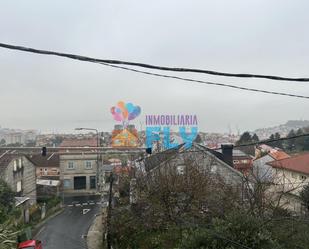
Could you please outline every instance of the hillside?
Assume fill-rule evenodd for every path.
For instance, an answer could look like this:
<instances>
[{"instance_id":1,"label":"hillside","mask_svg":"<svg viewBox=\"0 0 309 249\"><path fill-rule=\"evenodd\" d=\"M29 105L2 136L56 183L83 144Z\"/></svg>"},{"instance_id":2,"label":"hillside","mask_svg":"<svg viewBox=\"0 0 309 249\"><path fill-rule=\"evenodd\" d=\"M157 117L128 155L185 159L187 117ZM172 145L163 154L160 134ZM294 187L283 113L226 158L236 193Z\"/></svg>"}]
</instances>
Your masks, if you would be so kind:
<instances>
[{"instance_id":1,"label":"hillside","mask_svg":"<svg viewBox=\"0 0 309 249\"><path fill-rule=\"evenodd\" d=\"M300 128L308 127L309 125L309 120L289 120L284 124L272 127L256 129L256 130L252 132L255 133L258 135L260 139L265 139L269 138L270 135L273 134L277 132L282 136L286 136L289 132L289 131L293 129L296 130Z\"/></svg>"}]
</instances>

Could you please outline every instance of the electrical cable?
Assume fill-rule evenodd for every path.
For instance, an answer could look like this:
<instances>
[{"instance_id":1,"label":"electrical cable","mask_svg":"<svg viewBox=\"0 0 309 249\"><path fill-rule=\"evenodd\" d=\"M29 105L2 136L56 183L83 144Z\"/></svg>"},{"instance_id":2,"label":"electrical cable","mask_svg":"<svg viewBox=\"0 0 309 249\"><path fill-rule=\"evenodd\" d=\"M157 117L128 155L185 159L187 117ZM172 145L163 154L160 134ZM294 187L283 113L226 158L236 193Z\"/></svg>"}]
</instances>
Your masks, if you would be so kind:
<instances>
[{"instance_id":1,"label":"electrical cable","mask_svg":"<svg viewBox=\"0 0 309 249\"><path fill-rule=\"evenodd\" d=\"M111 64L103 63L98 63L100 64L108 66L115 68L121 69L134 72L153 76L166 78L175 79L183 81L193 82L201 84L211 85L215 86L231 88L239 90L243 90L248 91L261 93L268 94L278 95L292 97L307 99L309 99L309 96L299 95L280 92L271 91L263 90L252 88L238 86L221 83L212 82L208 81L198 80L190 78L186 78L175 76L161 74L148 72L140 70L125 67L112 65Z\"/></svg>"},{"instance_id":2,"label":"electrical cable","mask_svg":"<svg viewBox=\"0 0 309 249\"><path fill-rule=\"evenodd\" d=\"M309 136L309 133L305 133L307 134L302 134L293 136L285 137L274 139L270 139L262 140L255 142L242 144L236 145L233 147L236 148L262 144L271 143L279 141L283 141L300 138ZM0 153L4 150L6 155L6 153L10 153L10 150L17 150L21 151L23 150L27 150L30 148L24 147L0 147ZM96 149L96 147L90 148L84 147L80 147L82 148L78 148L78 150L85 151ZM61 147L47 147L48 150L51 149L54 151L59 150L63 150L63 148ZM71 152L53 152L56 154L64 154L64 155L69 153ZM31 149L36 150L41 150L41 147L30 147ZM216 150L221 148L207 148L211 150ZM99 152L88 152L88 154L96 154ZM65 148L76 149L76 147L67 147ZM41 154L39 153L35 153L31 152L32 155L37 154ZM104 147L100 147L99 149L104 149ZM133 148L133 150L135 149L137 148ZM199 151L200 150L196 151L199 152ZM142 148L145 149L147 148ZM79 152L82 153L84 152Z\"/></svg>"},{"instance_id":3,"label":"electrical cable","mask_svg":"<svg viewBox=\"0 0 309 249\"><path fill-rule=\"evenodd\" d=\"M172 67L160 66L143 63L118 60L104 59L100 59L84 56L66 53L62 53L53 51L41 50L28 47L12 45L10 44L0 43L0 47L9 49L22 51L40 54L60 56L78 60L100 63L103 63L125 65L139 67L158 70L178 72L202 73L211 75L231 77L250 78L261 78L273 80L290 81L309 82L309 78L295 78L279 76L267 75L256 74L240 73L233 73L221 72L210 70L187 68Z\"/></svg>"},{"instance_id":4,"label":"electrical cable","mask_svg":"<svg viewBox=\"0 0 309 249\"><path fill-rule=\"evenodd\" d=\"M292 97L300 98L309 99L309 96L300 95L287 93L264 90L257 89L226 84L199 80L192 79L190 78L186 78L175 76L153 73L135 69L120 66L112 65L113 64L122 64L134 66L137 66L137 64L145 65L147 64L129 62L114 60L105 60L88 57L78 55L41 50L30 48L0 43L0 47L4 48L17 50L39 54L52 55L69 58L71 59L85 61L99 64L116 68L154 76L174 79L191 82L216 86L225 87L241 90L256 92L260 93L278 95ZM250 77L268 78L294 81L309 81L309 78L288 78L273 76L251 75ZM150 66L146 68L165 70L168 71L163 67ZM190 72L189 71L184 69L180 72ZM176 70L167 70L170 71L178 71ZM238 74L241 75L246 75L244 74Z\"/></svg>"}]
</instances>

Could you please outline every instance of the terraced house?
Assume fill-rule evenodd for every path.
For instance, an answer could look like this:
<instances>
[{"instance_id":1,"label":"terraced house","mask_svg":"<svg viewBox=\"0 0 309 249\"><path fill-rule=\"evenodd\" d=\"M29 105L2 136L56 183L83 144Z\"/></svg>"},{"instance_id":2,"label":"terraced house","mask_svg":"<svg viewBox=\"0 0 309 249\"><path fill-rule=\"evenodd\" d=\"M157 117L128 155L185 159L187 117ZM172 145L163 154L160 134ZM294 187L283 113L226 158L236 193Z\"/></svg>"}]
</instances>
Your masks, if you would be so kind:
<instances>
[{"instance_id":1,"label":"terraced house","mask_svg":"<svg viewBox=\"0 0 309 249\"><path fill-rule=\"evenodd\" d=\"M92 153L90 154L85 152L81 150L70 150L66 149L60 150L60 179L62 182L62 188L65 193L95 193L97 186L97 179L98 156L95 149L91 150L91 147L97 147L97 138L92 139L71 139L65 140L61 143L60 147L79 147L90 148L88 152Z\"/></svg>"}]
</instances>

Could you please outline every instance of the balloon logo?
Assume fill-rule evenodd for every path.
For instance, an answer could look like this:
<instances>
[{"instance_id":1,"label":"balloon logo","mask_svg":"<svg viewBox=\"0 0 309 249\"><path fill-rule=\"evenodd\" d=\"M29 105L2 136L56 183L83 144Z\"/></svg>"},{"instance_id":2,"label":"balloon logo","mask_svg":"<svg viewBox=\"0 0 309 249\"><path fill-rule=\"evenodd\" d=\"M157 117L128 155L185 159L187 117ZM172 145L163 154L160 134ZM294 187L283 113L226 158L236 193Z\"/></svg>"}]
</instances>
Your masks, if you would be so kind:
<instances>
[{"instance_id":1,"label":"balloon logo","mask_svg":"<svg viewBox=\"0 0 309 249\"><path fill-rule=\"evenodd\" d=\"M131 103L124 103L123 101L119 101L116 106L115 106L111 108L111 112L115 121L126 123L129 121L133 120L140 115L141 111L141 109L139 106L135 106Z\"/></svg>"}]
</instances>

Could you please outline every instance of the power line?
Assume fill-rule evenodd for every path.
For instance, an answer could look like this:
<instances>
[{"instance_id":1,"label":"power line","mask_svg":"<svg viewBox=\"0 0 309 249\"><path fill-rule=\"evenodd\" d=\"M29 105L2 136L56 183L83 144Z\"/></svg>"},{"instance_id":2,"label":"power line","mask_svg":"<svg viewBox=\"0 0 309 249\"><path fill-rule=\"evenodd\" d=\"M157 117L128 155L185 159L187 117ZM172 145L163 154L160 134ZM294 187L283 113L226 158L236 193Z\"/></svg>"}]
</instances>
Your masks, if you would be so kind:
<instances>
[{"instance_id":1,"label":"power line","mask_svg":"<svg viewBox=\"0 0 309 249\"><path fill-rule=\"evenodd\" d=\"M242 144L236 145L232 147L234 148L238 148L242 147L258 145L263 144L268 144L279 141L285 141L293 139L295 139L303 137L309 137L309 133L307 133L305 134L297 135L293 136L285 137L274 139L268 139L255 142ZM207 149L212 150L217 150L222 149L219 147L211 149L207 147L206 147ZM200 152L200 150L198 150L194 152ZM192 152L191 150L190 152Z\"/></svg>"},{"instance_id":2,"label":"power line","mask_svg":"<svg viewBox=\"0 0 309 249\"><path fill-rule=\"evenodd\" d=\"M255 142L237 145L234 146L234 148L249 146L263 144L275 142L288 140L295 139L303 137L308 137L309 133L305 133L307 134L302 134L293 136L285 137L274 139L270 139L262 140ZM90 151L94 149L104 149L105 147L47 147L48 150L53 150L55 154L69 154L73 152L57 152L57 150L62 150L65 148L76 149L76 148L82 152L77 152L80 153L85 153L85 151ZM10 153L13 154L15 153L11 153L11 150L17 150L19 151L32 149L30 150L41 150L41 147L0 147L0 151L6 151L2 154ZM141 152L147 148L145 147L140 147L138 148L134 148L133 153L138 153L137 150L138 149L142 150L139 152ZM89 152L89 154L95 154L98 152ZM120 153L123 151L119 150L121 151L115 151L115 153ZM107 147L107 148L111 149L112 148L116 150L118 150L112 147ZM171 148L172 152L176 149L175 148ZM30 153L34 154L34 151L30 151ZM129 151L125 151L125 153L129 153ZM214 150L219 149L221 148L215 148L217 149L212 149ZM39 152L37 152L37 154L42 154Z\"/></svg>"},{"instance_id":3,"label":"power line","mask_svg":"<svg viewBox=\"0 0 309 249\"><path fill-rule=\"evenodd\" d=\"M261 78L273 80L288 81L309 82L309 78L295 78L279 76L267 75L256 74L238 73L234 73L220 72L211 70L188 68L170 67L153 65L144 63L118 60L106 59L100 59L84 56L66 53L45 50L41 50L22 46L11 45L11 44L0 43L0 47L9 49L22 51L40 54L60 56L78 60L86 61L90 62L103 63L123 65L139 67L158 70L178 72L186 72L207 74L211 75L231 77L248 78Z\"/></svg>"},{"instance_id":4,"label":"power line","mask_svg":"<svg viewBox=\"0 0 309 249\"><path fill-rule=\"evenodd\" d=\"M286 137L275 139L269 139L263 140L256 142L242 144L233 146L233 148L238 148L242 147L258 145L263 144L268 144L274 142L280 141L284 141L288 140L295 139L303 137L309 137L309 133L305 134ZM184 154L194 152L199 153L204 151L199 149L197 150L191 150L177 151L176 147L165 151L163 151L163 153L168 154ZM221 149L221 147L213 148L209 148L203 145L200 144L198 145L210 151L215 151Z\"/></svg>"},{"instance_id":5,"label":"power line","mask_svg":"<svg viewBox=\"0 0 309 249\"><path fill-rule=\"evenodd\" d=\"M186 78L175 76L161 74L148 72L140 70L120 66L112 65L115 64L123 64L128 65L137 66L137 64L146 65L148 64L145 64L129 62L114 60L105 60L88 57L78 55L42 50L18 46L11 45L0 43L0 47L28 52L39 54L54 55L62 57L66 57L71 59L85 61L99 64L116 68L143 74L148 75L159 77L174 79L190 82L195 82L195 83L211 85L215 86L232 88L234 89L254 92L284 96L300 98L309 99L309 96L299 95L280 92L270 91L251 88L243 87L221 83L212 82L192 79L190 78ZM146 68L158 69L167 71L167 69L161 69L165 67L154 68L158 66L152 66L150 65ZM297 81L309 81L309 78L297 78ZM183 71L192 69L184 69L180 72L188 72L190 71ZM266 76L269 77L274 77L281 78L276 76ZM178 71L176 70L168 70L171 71Z\"/></svg>"},{"instance_id":6,"label":"power line","mask_svg":"<svg viewBox=\"0 0 309 249\"><path fill-rule=\"evenodd\" d=\"M308 137L309 135L309 133L305 134L304 134L292 136L280 138L274 139L268 139L257 142L250 143L244 144L242 144L234 146L234 148L241 147L256 145L263 144L271 143L279 141L284 141L288 140L295 139L303 137Z\"/></svg>"},{"instance_id":7,"label":"power line","mask_svg":"<svg viewBox=\"0 0 309 249\"><path fill-rule=\"evenodd\" d=\"M100 64L111 67L125 70L143 74L148 75L159 77L174 79L180 80L183 81L193 82L201 84L211 85L215 86L231 88L241 90L260 93L277 95L282 96L293 97L298 98L309 99L309 96L299 95L280 92L270 91L244 87L239 86L213 82L200 80L190 79L192 78L186 78L175 76L161 74L148 72L140 70L125 67L121 66L112 65L107 63L98 63Z\"/></svg>"}]
</instances>

